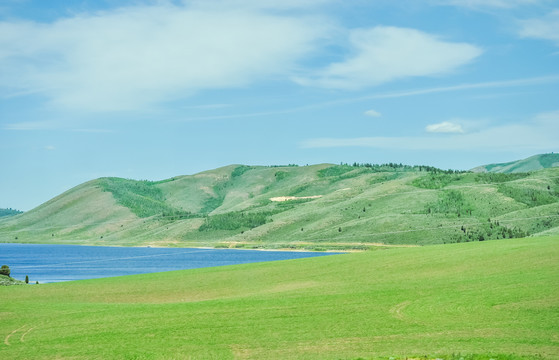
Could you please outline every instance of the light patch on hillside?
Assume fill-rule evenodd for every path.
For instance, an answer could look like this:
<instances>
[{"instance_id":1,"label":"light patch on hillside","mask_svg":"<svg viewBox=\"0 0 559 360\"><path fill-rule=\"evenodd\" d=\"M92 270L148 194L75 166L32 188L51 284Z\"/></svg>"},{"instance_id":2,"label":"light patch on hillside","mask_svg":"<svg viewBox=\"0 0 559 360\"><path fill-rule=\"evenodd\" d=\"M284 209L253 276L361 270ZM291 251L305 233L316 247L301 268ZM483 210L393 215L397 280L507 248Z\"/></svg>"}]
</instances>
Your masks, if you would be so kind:
<instances>
[{"instance_id":1,"label":"light patch on hillside","mask_svg":"<svg viewBox=\"0 0 559 360\"><path fill-rule=\"evenodd\" d=\"M269 199L273 202L281 202L294 200L309 199L315 199L320 198L324 195L317 195L313 196L309 196L301 197L289 196L273 197Z\"/></svg>"}]
</instances>

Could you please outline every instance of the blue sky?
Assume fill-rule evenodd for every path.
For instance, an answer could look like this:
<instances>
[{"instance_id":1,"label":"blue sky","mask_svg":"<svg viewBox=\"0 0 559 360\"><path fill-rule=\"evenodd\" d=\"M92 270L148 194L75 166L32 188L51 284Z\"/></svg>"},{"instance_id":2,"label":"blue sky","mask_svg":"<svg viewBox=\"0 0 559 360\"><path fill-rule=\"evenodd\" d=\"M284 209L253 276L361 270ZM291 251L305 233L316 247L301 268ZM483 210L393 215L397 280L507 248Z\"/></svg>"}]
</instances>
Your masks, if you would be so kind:
<instances>
[{"instance_id":1,"label":"blue sky","mask_svg":"<svg viewBox=\"0 0 559 360\"><path fill-rule=\"evenodd\" d=\"M481 164L510 161L559 149L559 0L354 0L195 0L173 1L131 0L2 0L0 10L0 206L28 210L85 181L104 176L156 180L203 171L230 164L266 165L356 162L422 164L455 169L469 169Z\"/></svg>"}]
</instances>

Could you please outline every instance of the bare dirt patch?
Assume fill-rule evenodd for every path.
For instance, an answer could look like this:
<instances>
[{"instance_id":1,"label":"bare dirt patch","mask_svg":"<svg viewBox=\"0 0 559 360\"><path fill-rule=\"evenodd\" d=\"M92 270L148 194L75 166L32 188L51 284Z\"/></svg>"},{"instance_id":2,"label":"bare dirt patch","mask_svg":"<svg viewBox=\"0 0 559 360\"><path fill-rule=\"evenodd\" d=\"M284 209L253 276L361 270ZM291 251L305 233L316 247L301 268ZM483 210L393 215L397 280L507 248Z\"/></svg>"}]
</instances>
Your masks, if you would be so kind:
<instances>
[{"instance_id":1,"label":"bare dirt patch","mask_svg":"<svg viewBox=\"0 0 559 360\"><path fill-rule=\"evenodd\" d=\"M269 199L273 202L282 202L294 200L309 199L315 199L320 198L324 195L316 195L312 196L299 197L291 196L287 196L273 197Z\"/></svg>"}]
</instances>

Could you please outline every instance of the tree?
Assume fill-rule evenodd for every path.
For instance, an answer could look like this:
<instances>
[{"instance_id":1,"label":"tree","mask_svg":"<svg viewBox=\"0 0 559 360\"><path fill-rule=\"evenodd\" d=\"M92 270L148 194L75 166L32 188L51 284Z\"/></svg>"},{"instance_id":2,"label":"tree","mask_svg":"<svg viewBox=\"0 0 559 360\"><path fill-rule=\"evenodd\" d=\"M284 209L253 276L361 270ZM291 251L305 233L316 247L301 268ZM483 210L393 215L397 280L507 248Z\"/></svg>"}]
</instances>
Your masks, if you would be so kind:
<instances>
[{"instance_id":1,"label":"tree","mask_svg":"<svg viewBox=\"0 0 559 360\"><path fill-rule=\"evenodd\" d=\"M0 269L0 275L10 276L11 271L8 265L2 265Z\"/></svg>"},{"instance_id":2,"label":"tree","mask_svg":"<svg viewBox=\"0 0 559 360\"><path fill-rule=\"evenodd\" d=\"M29 278L27 274L25 278L25 283L28 284L29 282Z\"/></svg>"}]
</instances>

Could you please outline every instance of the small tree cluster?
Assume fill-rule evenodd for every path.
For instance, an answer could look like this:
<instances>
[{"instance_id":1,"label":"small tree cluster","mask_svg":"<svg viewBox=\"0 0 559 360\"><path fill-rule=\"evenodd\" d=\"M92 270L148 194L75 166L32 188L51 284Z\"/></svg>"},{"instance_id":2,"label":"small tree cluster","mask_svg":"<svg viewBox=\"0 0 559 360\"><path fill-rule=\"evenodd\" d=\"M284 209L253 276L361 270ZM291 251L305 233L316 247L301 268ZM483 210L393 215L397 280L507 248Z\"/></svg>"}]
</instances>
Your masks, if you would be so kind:
<instances>
[{"instance_id":1,"label":"small tree cluster","mask_svg":"<svg viewBox=\"0 0 559 360\"><path fill-rule=\"evenodd\" d=\"M8 265L2 265L0 269L0 275L10 276L11 271Z\"/></svg>"}]
</instances>

